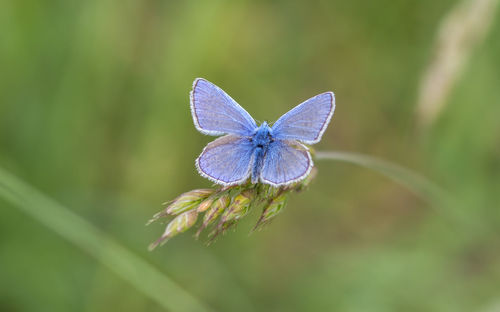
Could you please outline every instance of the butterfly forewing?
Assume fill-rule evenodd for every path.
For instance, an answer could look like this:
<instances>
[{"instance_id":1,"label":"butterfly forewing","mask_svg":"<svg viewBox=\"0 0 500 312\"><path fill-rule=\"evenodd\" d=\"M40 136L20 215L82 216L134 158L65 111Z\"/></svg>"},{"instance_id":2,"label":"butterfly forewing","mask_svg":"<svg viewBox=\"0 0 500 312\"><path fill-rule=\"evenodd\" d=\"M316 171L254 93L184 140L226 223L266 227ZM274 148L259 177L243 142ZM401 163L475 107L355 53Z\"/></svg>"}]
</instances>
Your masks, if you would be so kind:
<instances>
[{"instance_id":1,"label":"butterfly forewing","mask_svg":"<svg viewBox=\"0 0 500 312\"><path fill-rule=\"evenodd\" d=\"M253 150L251 142L247 139L231 135L226 135L208 144L196 161L196 165L200 174L205 177L219 184L228 185L233 185L242 183L247 179L250 173L250 167L252 160L252 154Z\"/></svg>"},{"instance_id":2,"label":"butterfly forewing","mask_svg":"<svg viewBox=\"0 0 500 312\"><path fill-rule=\"evenodd\" d=\"M307 144L313 144L319 142L323 133L326 129L335 109L335 100L333 92L326 92L311 98L305 101L288 112L278 119L274 124L272 128L274 137L278 139L287 140L298 140Z\"/></svg>"},{"instance_id":3,"label":"butterfly forewing","mask_svg":"<svg viewBox=\"0 0 500 312\"><path fill-rule=\"evenodd\" d=\"M299 181L305 178L309 173L313 166L313 162L309 153L306 147L298 143L277 140L270 145L265 156L263 165L260 177L263 182L275 186L284 185Z\"/></svg>"},{"instance_id":4,"label":"butterfly forewing","mask_svg":"<svg viewBox=\"0 0 500 312\"><path fill-rule=\"evenodd\" d=\"M256 127L256 123L250 115L226 93L221 89L215 85L204 79L198 77L193 84L193 89L191 93L191 110L195 126L200 132L210 135L233 134L241 136L250 136L254 131Z\"/></svg>"}]
</instances>

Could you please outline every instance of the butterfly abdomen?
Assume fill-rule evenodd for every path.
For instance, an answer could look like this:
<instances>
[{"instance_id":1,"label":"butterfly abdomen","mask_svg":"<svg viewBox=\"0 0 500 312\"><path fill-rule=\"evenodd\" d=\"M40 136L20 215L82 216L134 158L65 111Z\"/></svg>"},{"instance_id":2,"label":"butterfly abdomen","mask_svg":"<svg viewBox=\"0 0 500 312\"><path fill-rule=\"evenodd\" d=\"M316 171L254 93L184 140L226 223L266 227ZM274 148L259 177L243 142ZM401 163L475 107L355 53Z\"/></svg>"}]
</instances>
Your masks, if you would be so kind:
<instances>
[{"instance_id":1,"label":"butterfly abdomen","mask_svg":"<svg viewBox=\"0 0 500 312\"><path fill-rule=\"evenodd\" d=\"M251 178L251 182L254 183L258 183L259 177L260 177L260 173L262 169L265 152L264 148L258 147L254 150L253 158L254 162L253 163Z\"/></svg>"}]
</instances>

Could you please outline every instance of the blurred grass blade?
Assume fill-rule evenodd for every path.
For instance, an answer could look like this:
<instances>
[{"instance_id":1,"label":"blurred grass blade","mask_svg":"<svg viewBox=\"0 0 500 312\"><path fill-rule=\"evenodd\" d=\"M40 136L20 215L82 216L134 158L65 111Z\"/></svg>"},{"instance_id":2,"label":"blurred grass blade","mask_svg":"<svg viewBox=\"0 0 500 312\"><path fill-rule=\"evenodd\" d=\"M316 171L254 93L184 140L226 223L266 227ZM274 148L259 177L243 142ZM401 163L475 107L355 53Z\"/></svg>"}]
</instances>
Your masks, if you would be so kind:
<instances>
[{"instance_id":1,"label":"blurred grass blade","mask_svg":"<svg viewBox=\"0 0 500 312\"><path fill-rule=\"evenodd\" d=\"M187 292L156 268L111 238L87 221L25 183L16 177L0 168L0 196L33 218L94 257L145 295L157 302L161 306L172 311L211 311L204 304Z\"/></svg>"},{"instance_id":2,"label":"blurred grass blade","mask_svg":"<svg viewBox=\"0 0 500 312\"><path fill-rule=\"evenodd\" d=\"M443 19L438 30L432 58L421 80L417 106L418 121L421 128L425 129L432 124L443 110L450 92L461 75L463 70L474 51L483 41L492 26L499 0L460 0L455 5Z\"/></svg>"},{"instance_id":3,"label":"blurred grass blade","mask_svg":"<svg viewBox=\"0 0 500 312\"><path fill-rule=\"evenodd\" d=\"M382 174L401 185L402 185L423 199L430 203L436 203L444 201L447 197L444 191L438 186L424 177L410 170L389 162L369 156L356 153L329 151L322 152L320 151L315 154L317 160L326 159L348 162L354 164L376 171Z\"/></svg>"}]
</instances>

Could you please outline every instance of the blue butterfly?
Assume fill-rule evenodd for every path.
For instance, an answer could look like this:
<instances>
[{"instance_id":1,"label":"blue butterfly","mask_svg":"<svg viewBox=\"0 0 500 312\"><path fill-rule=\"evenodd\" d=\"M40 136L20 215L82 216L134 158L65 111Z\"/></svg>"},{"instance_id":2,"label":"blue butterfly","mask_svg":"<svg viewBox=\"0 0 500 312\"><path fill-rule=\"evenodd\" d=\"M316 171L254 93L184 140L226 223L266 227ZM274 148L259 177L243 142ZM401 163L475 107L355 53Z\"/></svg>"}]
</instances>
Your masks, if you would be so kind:
<instances>
[{"instance_id":1,"label":"blue butterfly","mask_svg":"<svg viewBox=\"0 0 500 312\"><path fill-rule=\"evenodd\" d=\"M300 181L307 177L313 166L313 161L307 147L301 143L314 144L319 142L330 121L335 108L335 100L333 92L322 93L303 102L279 118L271 127L264 121L259 127L252 117L242 107L220 88L205 79L199 78L194 81L190 97L191 111L196 129L204 134L215 136L224 135L207 145L196 160L196 167L201 175L218 184L226 186L242 184L250 177L252 183L262 182L277 187Z\"/></svg>"}]
</instances>

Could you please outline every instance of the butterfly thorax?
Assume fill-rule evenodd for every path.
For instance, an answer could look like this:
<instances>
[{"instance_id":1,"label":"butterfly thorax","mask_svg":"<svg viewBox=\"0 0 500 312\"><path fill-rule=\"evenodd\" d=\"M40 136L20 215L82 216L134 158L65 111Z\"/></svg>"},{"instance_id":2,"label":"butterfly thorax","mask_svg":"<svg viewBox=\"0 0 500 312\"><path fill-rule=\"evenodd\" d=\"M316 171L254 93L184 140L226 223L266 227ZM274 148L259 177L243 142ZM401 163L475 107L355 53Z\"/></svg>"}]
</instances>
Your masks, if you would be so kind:
<instances>
[{"instance_id":1,"label":"butterfly thorax","mask_svg":"<svg viewBox=\"0 0 500 312\"><path fill-rule=\"evenodd\" d=\"M250 139L253 145L254 150L253 153L253 159L252 174L251 178L253 183L257 183L261 172L263 163L264 157L270 144L275 141L272 135L272 130L265 121L263 122Z\"/></svg>"},{"instance_id":2,"label":"butterfly thorax","mask_svg":"<svg viewBox=\"0 0 500 312\"><path fill-rule=\"evenodd\" d=\"M266 122L263 122L260 127L259 127L251 138L254 148L259 148L263 149L267 148L270 143L274 140L272 136L272 130L268 125Z\"/></svg>"}]
</instances>

